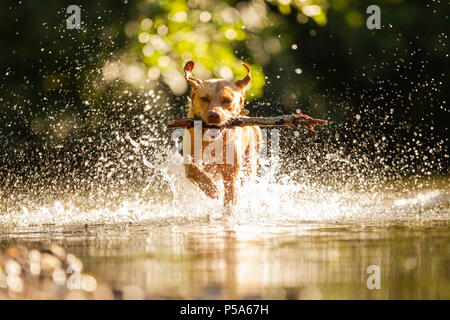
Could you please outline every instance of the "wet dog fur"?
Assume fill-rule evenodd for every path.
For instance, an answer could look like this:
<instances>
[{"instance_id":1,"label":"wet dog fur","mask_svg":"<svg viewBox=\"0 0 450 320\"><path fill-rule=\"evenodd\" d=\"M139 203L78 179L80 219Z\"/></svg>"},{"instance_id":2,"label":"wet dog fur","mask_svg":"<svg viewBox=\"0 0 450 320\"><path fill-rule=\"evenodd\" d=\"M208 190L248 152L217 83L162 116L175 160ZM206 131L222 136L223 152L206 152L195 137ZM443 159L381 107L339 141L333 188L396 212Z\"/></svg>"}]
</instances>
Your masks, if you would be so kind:
<instances>
[{"instance_id":1,"label":"wet dog fur","mask_svg":"<svg viewBox=\"0 0 450 320\"><path fill-rule=\"evenodd\" d=\"M245 174L244 180L256 175L258 158L262 147L262 138L261 129L257 126L222 128L231 118L246 116L249 112L244 107L246 89L251 80L249 67L244 64L248 74L245 78L233 82L222 79L211 79L203 81L193 76L192 71L194 67L194 61L188 61L184 68L186 78L191 88L188 118L200 118L204 123L221 128L213 132L209 129L202 128L200 159L194 155L194 128L185 129L185 137L183 143L183 152L191 161L185 164L186 177L200 188L210 198L219 199L219 191L216 184L221 178L224 185L224 195L223 200L226 213L230 212L232 208L237 203L238 179L242 170ZM222 154L217 153L217 147L210 144L220 142L219 147L224 149ZM212 155L215 161L211 161L210 157L205 157L205 154ZM222 161L217 161L218 157Z\"/></svg>"}]
</instances>

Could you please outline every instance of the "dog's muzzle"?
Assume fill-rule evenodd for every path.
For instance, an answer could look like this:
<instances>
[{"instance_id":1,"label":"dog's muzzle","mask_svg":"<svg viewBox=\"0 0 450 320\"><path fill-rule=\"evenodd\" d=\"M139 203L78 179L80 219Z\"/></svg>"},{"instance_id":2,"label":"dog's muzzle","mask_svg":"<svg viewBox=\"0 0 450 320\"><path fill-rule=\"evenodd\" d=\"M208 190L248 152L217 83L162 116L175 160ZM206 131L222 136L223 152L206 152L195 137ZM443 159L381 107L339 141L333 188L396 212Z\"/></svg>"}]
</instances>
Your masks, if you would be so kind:
<instances>
[{"instance_id":1,"label":"dog's muzzle","mask_svg":"<svg viewBox=\"0 0 450 320\"><path fill-rule=\"evenodd\" d=\"M219 124L221 120L220 115L218 112L211 111L210 113L209 111L208 117L207 119L209 124L214 125Z\"/></svg>"}]
</instances>

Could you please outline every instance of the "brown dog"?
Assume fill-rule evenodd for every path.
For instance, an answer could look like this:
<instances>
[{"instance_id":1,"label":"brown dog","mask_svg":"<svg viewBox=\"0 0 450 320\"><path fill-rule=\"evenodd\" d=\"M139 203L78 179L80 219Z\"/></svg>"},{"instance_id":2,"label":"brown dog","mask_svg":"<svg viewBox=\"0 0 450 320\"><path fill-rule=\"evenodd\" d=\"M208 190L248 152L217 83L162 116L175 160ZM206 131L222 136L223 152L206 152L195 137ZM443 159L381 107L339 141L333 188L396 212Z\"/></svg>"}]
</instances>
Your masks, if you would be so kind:
<instances>
[{"instance_id":1,"label":"brown dog","mask_svg":"<svg viewBox=\"0 0 450 320\"><path fill-rule=\"evenodd\" d=\"M216 130L212 133L203 127L201 132L193 128L185 129L185 137L183 141L183 150L185 158L189 163L185 163L186 177L199 186L202 191L209 197L219 199L219 191L214 181L222 177L224 185L224 205L229 213L230 205L235 205L237 201L237 180L241 169L245 169L248 175L255 175L257 170L257 162L262 146L262 136L260 128L256 126L249 126L245 127L236 127ZM184 68L186 79L191 87L190 102L188 117L201 119L206 124L221 127L231 119L249 114L248 110L244 109L245 93L246 88L250 81L250 68L244 64L248 74L244 79L233 82L221 79L211 79L203 81L194 77L191 73L194 67L194 61L188 61ZM209 135L209 139L204 138Z\"/></svg>"}]
</instances>

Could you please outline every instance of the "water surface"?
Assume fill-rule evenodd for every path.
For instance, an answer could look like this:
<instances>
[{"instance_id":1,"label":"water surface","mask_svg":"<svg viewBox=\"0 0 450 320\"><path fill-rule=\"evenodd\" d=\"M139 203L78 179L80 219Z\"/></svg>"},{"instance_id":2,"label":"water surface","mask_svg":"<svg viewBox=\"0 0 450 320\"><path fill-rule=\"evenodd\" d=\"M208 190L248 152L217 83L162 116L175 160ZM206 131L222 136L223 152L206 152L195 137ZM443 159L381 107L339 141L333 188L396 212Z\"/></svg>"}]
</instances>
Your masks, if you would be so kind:
<instances>
[{"instance_id":1,"label":"water surface","mask_svg":"<svg viewBox=\"0 0 450 320\"><path fill-rule=\"evenodd\" d=\"M95 277L99 283L123 291L114 298L123 298L123 292L129 292L125 298L179 298L240 299L244 298L283 299L450 299L450 229L449 218L450 198L447 178L438 178L432 184L415 181L384 192L320 190L293 183L267 183L260 181L243 188L240 205L231 217L223 218L217 202L200 197L180 180L174 183L183 190L173 198L159 203L146 201L125 201L116 207L96 207L89 209L75 206L71 198L42 206L23 207L21 212L3 214L1 223L0 248L5 250L9 247L42 249L55 242L77 256L84 262L84 271ZM367 289L367 268L372 265L380 266L380 289ZM58 298L68 297L62 294Z\"/></svg>"}]
</instances>

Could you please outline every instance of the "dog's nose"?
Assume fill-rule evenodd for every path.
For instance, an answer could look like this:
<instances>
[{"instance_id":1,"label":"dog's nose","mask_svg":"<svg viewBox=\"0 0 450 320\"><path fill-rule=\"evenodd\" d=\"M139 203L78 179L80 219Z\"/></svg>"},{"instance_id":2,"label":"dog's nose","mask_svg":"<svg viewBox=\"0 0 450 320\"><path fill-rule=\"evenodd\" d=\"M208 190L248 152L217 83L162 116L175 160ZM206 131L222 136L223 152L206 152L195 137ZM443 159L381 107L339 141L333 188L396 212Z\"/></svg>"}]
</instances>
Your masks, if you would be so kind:
<instances>
[{"instance_id":1,"label":"dog's nose","mask_svg":"<svg viewBox=\"0 0 450 320\"><path fill-rule=\"evenodd\" d=\"M220 122L220 114L217 112L215 112L211 111L208 116L208 122L211 124L215 124Z\"/></svg>"}]
</instances>

